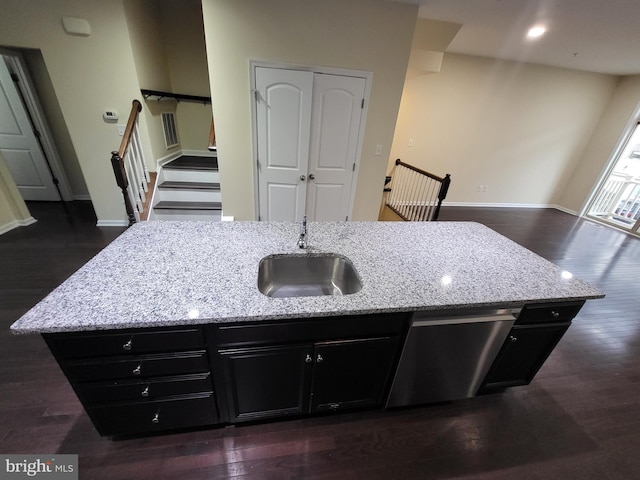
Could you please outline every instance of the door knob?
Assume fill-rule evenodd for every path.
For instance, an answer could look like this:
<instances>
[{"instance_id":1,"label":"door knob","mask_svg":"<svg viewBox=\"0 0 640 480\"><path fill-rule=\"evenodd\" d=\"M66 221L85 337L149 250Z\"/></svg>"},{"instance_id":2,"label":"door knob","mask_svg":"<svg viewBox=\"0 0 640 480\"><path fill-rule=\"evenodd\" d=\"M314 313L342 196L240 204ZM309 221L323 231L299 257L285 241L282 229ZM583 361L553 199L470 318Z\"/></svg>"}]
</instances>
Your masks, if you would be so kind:
<instances>
[{"instance_id":1,"label":"door knob","mask_svg":"<svg viewBox=\"0 0 640 480\"><path fill-rule=\"evenodd\" d=\"M305 175L301 175L300 178L301 181L303 181L307 178L306 177Z\"/></svg>"},{"instance_id":2,"label":"door knob","mask_svg":"<svg viewBox=\"0 0 640 480\"><path fill-rule=\"evenodd\" d=\"M315 179L315 175L314 174L310 174L309 176L309 180L313 180Z\"/></svg>"}]
</instances>

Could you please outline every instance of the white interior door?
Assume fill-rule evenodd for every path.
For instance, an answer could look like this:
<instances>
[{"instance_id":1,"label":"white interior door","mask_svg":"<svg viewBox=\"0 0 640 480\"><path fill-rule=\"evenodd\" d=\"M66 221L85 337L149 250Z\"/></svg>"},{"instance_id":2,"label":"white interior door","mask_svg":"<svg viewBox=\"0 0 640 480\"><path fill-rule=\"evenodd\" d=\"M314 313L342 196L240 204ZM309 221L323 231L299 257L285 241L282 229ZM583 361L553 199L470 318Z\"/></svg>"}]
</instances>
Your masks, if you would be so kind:
<instances>
[{"instance_id":1,"label":"white interior door","mask_svg":"<svg viewBox=\"0 0 640 480\"><path fill-rule=\"evenodd\" d=\"M365 88L365 78L323 74L314 74L311 133L306 212L310 220L321 221L344 221L348 217L358 144Z\"/></svg>"},{"instance_id":2,"label":"white interior door","mask_svg":"<svg viewBox=\"0 0 640 480\"><path fill-rule=\"evenodd\" d=\"M10 74L3 57L0 55L0 150L9 170L21 193L25 200L52 201L61 200L54 184L45 158Z\"/></svg>"},{"instance_id":3,"label":"white interior door","mask_svg":"<svg viewBox=\"0 0 640 480\"><path fill-rule=\"evenodd\" d=\"M313 80L312 72L255 67L257 148L258 152L258 182L260 219L264 221L299 221L305 213Z\"/></svg>"}]
</instances>

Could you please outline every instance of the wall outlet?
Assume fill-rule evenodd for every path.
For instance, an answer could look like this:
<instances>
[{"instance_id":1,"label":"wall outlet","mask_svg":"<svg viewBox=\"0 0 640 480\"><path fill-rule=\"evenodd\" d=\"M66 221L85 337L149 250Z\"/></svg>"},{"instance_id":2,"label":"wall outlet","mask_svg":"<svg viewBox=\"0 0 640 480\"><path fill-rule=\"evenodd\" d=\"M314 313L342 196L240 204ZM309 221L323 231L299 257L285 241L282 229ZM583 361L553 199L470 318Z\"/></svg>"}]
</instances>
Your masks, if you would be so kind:
<instances>
[{"instance_id":1,"label":"wall outlet","mask_svg":"<svg viewBox=\"0 0 640 480\"><path fill-rule=\"evenodd\" d=\"M382 150L383 146L379 144L375 146L375 155L378 156L382 155Z\"/></svg>"},{"instance_id":2,"label":"wall outlet","mask_svg":"<svg viewBox=\"0 0 640 480\"><path fill-rule=\"evenodd\" d=\"M413 147L414 145L414 139L410 138L412 139L409 139L408 143L408 147Z\"/></svg>"},{"instance_id":3,"label":"wall outlet","mask_svg":"<svg viewBox=\"0 0 640 480\"><path fill-rule=\"evenodd\" d=\"M123 136L126 128L126 125L118 124L117 127L119 136Z\"/></svg>"},{"instance_id":4,"label":"wall outlet","mask_svg":"<svg viewBox=\"0 0 640 480\"><path fill-rule=\"evenodd\" d=\"M478 185L478 192L483 193L487 192L488 190L488 185Z\"/></svg>"}]
</instances>

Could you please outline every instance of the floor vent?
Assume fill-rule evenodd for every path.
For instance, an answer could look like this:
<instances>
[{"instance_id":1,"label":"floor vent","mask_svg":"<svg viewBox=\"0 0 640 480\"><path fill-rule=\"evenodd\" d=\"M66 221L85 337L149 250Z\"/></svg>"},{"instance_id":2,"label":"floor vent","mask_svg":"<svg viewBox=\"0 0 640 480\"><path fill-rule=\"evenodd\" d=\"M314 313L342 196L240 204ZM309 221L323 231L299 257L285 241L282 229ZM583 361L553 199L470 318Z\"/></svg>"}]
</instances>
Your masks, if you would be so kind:
<instances>
[{"instance_id":1,"label":"floor vent","mask_svg":"<svg viewBox=\"0 0 640 480\"><path fill-rule=\"evenodd\" d=\"M170 112L163 112L162 115L163 131L165 140L166 148L168 149L174 147L178 145L178 140L174 113Z\"/></svg>"}]
</instances>

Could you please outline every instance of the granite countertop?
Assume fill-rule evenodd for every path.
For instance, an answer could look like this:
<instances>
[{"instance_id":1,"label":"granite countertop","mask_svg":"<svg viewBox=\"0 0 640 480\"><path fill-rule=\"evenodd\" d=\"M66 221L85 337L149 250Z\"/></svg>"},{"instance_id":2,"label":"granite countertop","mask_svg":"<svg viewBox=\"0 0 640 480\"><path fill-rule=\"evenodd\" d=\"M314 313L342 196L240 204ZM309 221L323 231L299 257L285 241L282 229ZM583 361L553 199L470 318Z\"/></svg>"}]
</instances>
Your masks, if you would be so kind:
<instances>
[{"instance_id":1,"label":"granite countertop","mask_svg":"<svg viewBox=\"0 0 640 480\"><path fill-rule=\"evenodd\" d=\"M526 303L601 298L603 293L542 258L481 224L463 222L310 222L307 252L333 252L349 257L359 274L363 285L361 291L352 295L290 298L269 298L257 289L258 262L267 255L282 253L306 254L296 246L300 226L294 223L238 222L157 222L136 223L11 326L13 333L39 333L179 325L389 312L486 307L517 307Z\"/></svg>"}]
</instances>

